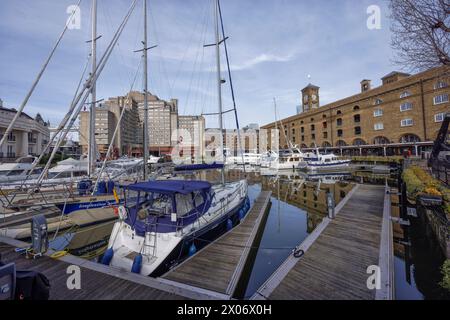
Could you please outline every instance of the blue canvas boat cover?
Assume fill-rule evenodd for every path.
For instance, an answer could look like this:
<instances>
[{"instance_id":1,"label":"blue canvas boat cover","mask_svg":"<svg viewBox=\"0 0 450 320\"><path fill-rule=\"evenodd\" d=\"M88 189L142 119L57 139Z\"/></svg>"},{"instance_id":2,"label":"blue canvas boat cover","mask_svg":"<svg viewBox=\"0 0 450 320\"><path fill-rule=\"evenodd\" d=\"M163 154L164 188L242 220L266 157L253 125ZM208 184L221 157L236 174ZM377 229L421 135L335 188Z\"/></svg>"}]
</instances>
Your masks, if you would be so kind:
<instances>
[{"instance_id":1,"label":"blue canvas boat cover","mask_svg":"<svg viewBox=\"0 0 450 320\"><path fill-rule=\"evenodd\" d=\"M175 167L174 171L189 171L208 170L217 169L221 169L225 166L221 163L214 163L210 164L202 164L186 165L182 165Z\"/></svg>"},{"instance_id":2,"label":"blue canvas boat cover","mask_svg":"<svg viewBox=\"0 0 450 320\"><path fill-rule=\"evenodd\" d=\"M175 194L173 193L187 194L198 191L202 191L207 192L211 189L212 185L208 181L188 180L157 180L155 181L151 181L138 183L129 185L123 187L126 189L136 191L151 192L165 194Z\"/></svg>"}]
</instances>

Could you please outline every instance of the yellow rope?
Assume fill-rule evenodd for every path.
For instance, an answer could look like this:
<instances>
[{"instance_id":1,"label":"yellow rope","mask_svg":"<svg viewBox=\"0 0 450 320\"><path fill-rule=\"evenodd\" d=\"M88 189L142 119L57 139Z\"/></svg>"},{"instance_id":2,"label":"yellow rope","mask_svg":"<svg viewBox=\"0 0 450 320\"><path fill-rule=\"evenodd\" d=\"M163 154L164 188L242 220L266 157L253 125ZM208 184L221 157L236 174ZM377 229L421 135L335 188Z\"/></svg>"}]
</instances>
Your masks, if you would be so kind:
<instances>
[{"instance_id":1,"label":"yellow rope","mask_svg":"<svg viewBox=\"0 0 450 320\"><path fill-rule=\"evenodd\" d=\"M50 257L54 259L58 259L63 257L67 255L68 253L68 251L66 250L62 250L64 251L59 251L52 254Z\"/></svg>"}]
</instances>

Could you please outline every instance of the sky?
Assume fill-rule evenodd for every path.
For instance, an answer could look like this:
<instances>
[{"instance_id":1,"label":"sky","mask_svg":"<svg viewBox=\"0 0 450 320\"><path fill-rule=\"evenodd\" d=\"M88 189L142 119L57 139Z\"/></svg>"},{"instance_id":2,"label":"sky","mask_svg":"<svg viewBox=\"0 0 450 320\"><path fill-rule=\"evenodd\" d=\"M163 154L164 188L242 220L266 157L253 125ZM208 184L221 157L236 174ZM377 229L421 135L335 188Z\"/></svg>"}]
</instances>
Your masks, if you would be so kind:
<instances>
[{"instance_id":1,"label":"sky","mask_svg":"<svg viewBox=\"0 0 450 320\"><path fill-rule=\"evenodd\" d=\"M275 121L273 97L277 99L278 117L287 117L296 113L296 106L301 104L301 91L309 82L319 86L321 105L358 93L361 79L371 79L373 87L381 84L381 77L399 68L392 64L393 53L390 47L389 14L387 0L223 0L221 4L229 54L233 82L240 123L244 126L250 123L266 124ZM159 45L149 52L149 91L163 99L179 98L179 114L195 115L218 111L215 48L203 46L215 42L214 13L213 0L149 0L149 45ZM70 15L66 9L71 5L77 4L79 0L1 0L0 5L0 97L6 107L19 107L33 82ZM91 0L81 0L80 29L68 30L25 109L26 113L34 116L38 111L56 127L67 111L88 60L91 23ZM142 0L138 4L97 84L97 99L125 95L130 89L143 90L142 54L133 52L142 48L143 26ZM98 34L102 36L98 41L98 54L100 58L129 7L132 0L98 0ZM369 29L367 7L377 5L381 10L381 29ZM229 81L223 87L224 111L232 108ZM235 128L234 118L230 112L224 118L225 127ZM227 78L225 58L222 46L221 59L222 78ZM207 116L207 127L217 127L217 117Z\"/></svg>"}]
</instances>

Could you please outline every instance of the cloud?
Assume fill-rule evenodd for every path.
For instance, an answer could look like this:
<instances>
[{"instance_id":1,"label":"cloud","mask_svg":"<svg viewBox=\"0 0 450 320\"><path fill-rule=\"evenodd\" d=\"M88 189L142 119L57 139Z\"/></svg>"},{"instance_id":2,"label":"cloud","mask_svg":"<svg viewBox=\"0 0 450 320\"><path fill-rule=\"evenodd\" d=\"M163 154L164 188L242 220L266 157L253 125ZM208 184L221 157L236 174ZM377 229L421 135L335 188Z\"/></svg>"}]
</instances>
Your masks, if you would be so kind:
<instances>
[{"instance_id":1,"label":"cloud","mask_svg":"<svg viewBox=\"0 0 450 320\"><path fill-rule=\"evenodd\" d=\"M279 56L272 54L268 54L264 53L257 56L240 64L234 65L232 66L232 70L236 71L240 71L252 68L262 63L269 62L287 62L292 60L295 56L294 54L289 54L285 56Z\"/></svg>"}]
</instances>

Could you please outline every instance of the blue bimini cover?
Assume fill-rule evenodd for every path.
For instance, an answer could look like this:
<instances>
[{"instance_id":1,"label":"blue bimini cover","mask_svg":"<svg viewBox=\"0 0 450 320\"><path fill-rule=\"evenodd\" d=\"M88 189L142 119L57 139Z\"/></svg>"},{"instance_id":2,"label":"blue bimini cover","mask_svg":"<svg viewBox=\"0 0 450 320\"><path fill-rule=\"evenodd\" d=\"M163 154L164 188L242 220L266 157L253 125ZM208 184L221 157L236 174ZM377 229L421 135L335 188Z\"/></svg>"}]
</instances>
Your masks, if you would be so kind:
<instances>
[{"instance_id":1,"label":"blue bimini cover","mask_svg":"<svg viewBox=\"0 0 450 320\"><path fill-rule=\"evenodd\" d=\"M208 192L212 186L209 182L205 181L189 180L157 180L155 181L143 182L130 185L123 187L126 189L136 191L151 192L165 194L172 194L176 193L187 194L198 191Z\"/></svg>"},{"instance_id":2,"label":"blue bimini cover","mask_svg":"<svg viewBox=\"0 0 450 320\"><path fill-rule=\"evenodd\" d=\"M182 165L175 167L174 171L191 171L208 170L217 169L221 169L225 166L221 163L215 163L211 164L202 164L186 165Z\"/></svg>"}]
</instances>

